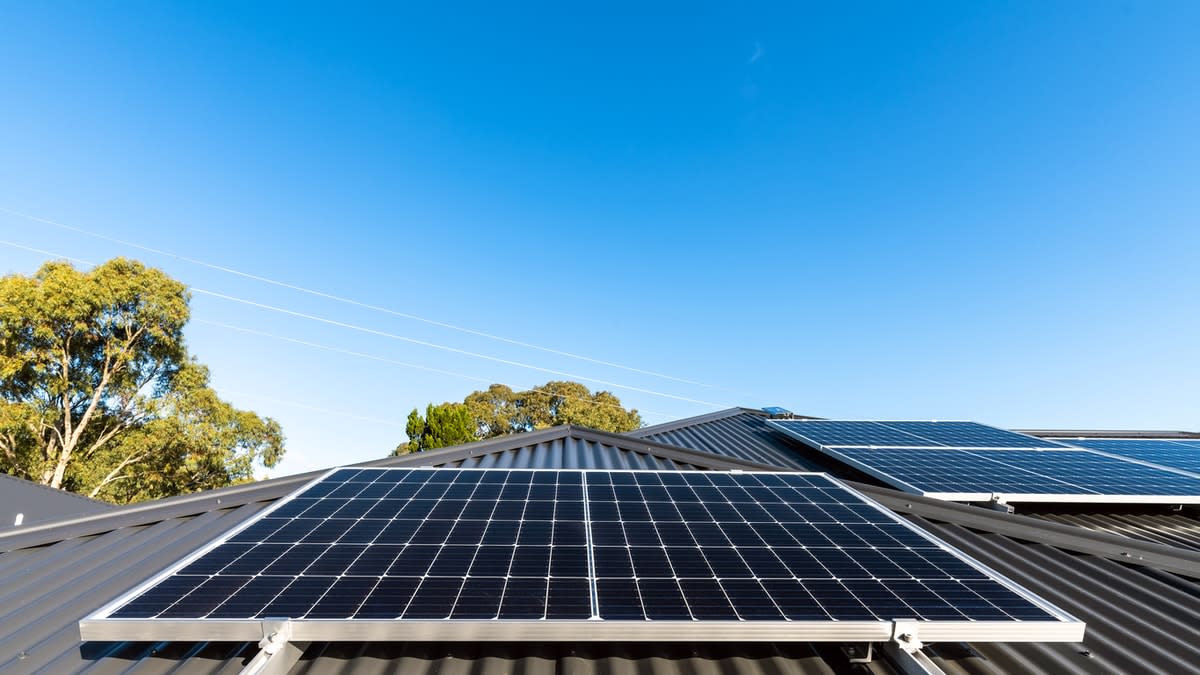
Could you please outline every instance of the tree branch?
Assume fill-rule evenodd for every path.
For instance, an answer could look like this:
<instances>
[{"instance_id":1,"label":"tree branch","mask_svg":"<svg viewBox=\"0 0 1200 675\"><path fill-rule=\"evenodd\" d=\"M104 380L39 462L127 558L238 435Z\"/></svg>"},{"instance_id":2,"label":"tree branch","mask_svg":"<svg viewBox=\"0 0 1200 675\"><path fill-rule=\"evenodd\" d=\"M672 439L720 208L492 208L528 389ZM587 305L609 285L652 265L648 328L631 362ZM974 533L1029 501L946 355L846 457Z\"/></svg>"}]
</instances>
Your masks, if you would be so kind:
<instances>
[{"instance_id":1,"label":"tree branch","mask_svg":"<svg viewBox=\"0 0 1200 675\"><path fill-rule=\"evenodd\" d=\"M145 452L140 453L134 452L129 455L105 476L98 485L91 490L88 496L95 499L97 495L105 486L128 476L119 476L120 472L126 467L145 456Z\"/></svg>"}]
</instances>

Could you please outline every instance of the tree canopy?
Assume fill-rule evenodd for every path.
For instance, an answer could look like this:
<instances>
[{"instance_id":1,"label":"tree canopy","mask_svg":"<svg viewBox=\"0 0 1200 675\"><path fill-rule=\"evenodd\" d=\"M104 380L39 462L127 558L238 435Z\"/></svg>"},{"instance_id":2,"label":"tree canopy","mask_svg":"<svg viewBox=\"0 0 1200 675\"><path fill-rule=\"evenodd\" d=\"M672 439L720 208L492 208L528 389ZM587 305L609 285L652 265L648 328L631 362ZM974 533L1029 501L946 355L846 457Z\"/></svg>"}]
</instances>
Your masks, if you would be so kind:
<instances>
[{"instance_id":1,"label":"tree canopy","mask_svg":"<svg viewBox=\"0 0 1200 675\"><path fill-rule=\"evenodd\" d=\"M47 262L33 276L13 275L0 278L0 471L48 485L119 503L166 496L227 485L252 479L255 465L273 466L283 457L283 434L277 422L223 402L209 386L209 370L189 356L182 334L189 314L187 287L162 272L119 257L84 273L65 262Z\"/></svg>"},{"instance_id":2,"label":"tree canopy","mask_svg":"<svg viewBox=\"0 0 1200 675\"><path fill-rule=\"evenodd\" d=\"M402 453L398 447L396 454L460 445L475 440L473 433L474 424L466 407L456 403L446 403L435 405L431 403L427 406L426 415L422 418L417 409L413 409L407 418L406 433L410 439Z\"/></svg>"},{"instance_id":3,"label":"tree canopy","mask_svg":"<svg viewBox=\"0 0 1200 675\"><path fill-rule=\"evenodd\" d=\"M584 384L566 381L553 381L525 391L515 391L506 385L493 384L488 389L471 393L460 403L429 404L424 418L416 408L410 413L406 430L410 440L397 447L393 454L445 447L507 434L524 432L566 424L571 424L615 432L633 431L643 424L637 409L625 409L615 395L606 391L591 392Z\"/></svg>"}]
</instances>

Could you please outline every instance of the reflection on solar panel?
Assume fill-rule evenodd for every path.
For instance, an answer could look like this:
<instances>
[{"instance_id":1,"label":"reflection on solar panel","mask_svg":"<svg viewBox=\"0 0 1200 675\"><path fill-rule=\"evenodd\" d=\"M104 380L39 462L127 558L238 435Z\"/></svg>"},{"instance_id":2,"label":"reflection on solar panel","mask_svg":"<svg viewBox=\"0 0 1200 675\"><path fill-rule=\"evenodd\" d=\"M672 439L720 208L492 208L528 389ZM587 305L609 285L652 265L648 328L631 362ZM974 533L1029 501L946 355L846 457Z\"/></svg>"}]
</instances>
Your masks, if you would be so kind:
<instances>
[{"instance_id":1,"label":"reflection on solar panel","mask_svg":"<svg viewBox=\"0 0 1200 675\"><path fill-rule=\"evenodd\" d=\"M1162 460L1153 466L1115 456L969 422L891 422L768 420L768 424L818 450L902 490L951 501L1076 502L1200 503L1200 473L1191 476ZM1180 445L1183 457L1194 458L1193 451Z\"/></svg>"},{"instance_id":2,"label":"reflection on solar panel","mask_svg":"<svg viewBox=\"0 0 1200 675\"><path fill-rule=\"evenodd\" d=\"M963 447L986 448L1063 448L1063 444L972 422L869 421L797 420L771 420L771 424L816 447Z\"/></svg>"},{"instance_id":3,"label":"reflection on solar panel","mask_svg":"<svg viewBox=\"0 0 1200 675\"><path fill-rule=\"evenodd\" d=\"M922 639L987 640L1079 640L1083 626L823 474L552 470L342 469L327 476L80 623L85 639L247 639L273 617L292 618L292 640L721 639L888 640L893 620L920 621Z\"/></svg>"},{"instance_id":4,"label":"reflection on solar panel","mask_svg":"<svg viewBox=\"0 0 1200 675\"><path fill-rule=\"evenodd\" d=\"M1114 439L1079 439L1070 441L1071 444L1162 466L1187 471L1200 476L1200 440Z\"/></svg>"},{"instance_id":5,"label":"reflection on solar panel","mask_svg":"<svg viewBox=\"0 0 1200 675\"><path fill-rule=\"evenodd\" d=\"M916 449L838 448L824 451L903 490L932 497L957 501L990 501L995 494L1010 502L1048 501L1053 502L1082 502L1127 501L1151 503L1200 503L1200 478L1162 470L1083 450L938 450Z\"/></svg>"}]
</instances>

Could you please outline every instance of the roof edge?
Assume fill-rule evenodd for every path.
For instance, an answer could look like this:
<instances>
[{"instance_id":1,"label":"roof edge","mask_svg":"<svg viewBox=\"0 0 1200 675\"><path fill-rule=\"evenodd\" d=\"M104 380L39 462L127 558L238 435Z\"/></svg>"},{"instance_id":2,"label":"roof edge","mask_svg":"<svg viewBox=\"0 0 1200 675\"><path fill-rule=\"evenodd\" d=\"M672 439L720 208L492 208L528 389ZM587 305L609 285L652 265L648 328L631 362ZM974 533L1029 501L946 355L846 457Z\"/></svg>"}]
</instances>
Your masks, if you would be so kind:
<instances>
[{"instance_id":1,"label":"roof edge","mask_svg":"<svg viewBox=\"0 0 1200 675\"><path fill-rule=\"evenodd\" d=\"M94 507L101 507L110 509L119 508L117 505L90 497L79 493L71 492L67 490L55 488L46 485L8 474L0 473L0 481L7 480L15 481L24 486L40 490L60 496L65 496L90 505Z\"/></svg>"},{"instance_id":2,"label":"roof edge","mask_svg":"<svg viewBox=\"0 0 1200 675\"><path fill-rule=\"evenodd\" d=\"M1181 431L1175 430L1170 431L1138 430L1093 430L1049 429L1021 429L1016 432L1044 438L1056 438L1060 439L1081 438L1147 439L1200 439L1200 432Z\"/></svg>"},{"instance_id":3,"label":"roof edge","mask_svg":"<svg viewBox=\"0 0 1200 675\"><path fill-rule=\"evenodd\" d=\"M715 421L745 413L768 417L764 411L752 408L738 407L734 407L682 419L640 428L626 433L626 436L641 438L650 435L669 432L684 427Z\"/></svg>"}]
</instances>

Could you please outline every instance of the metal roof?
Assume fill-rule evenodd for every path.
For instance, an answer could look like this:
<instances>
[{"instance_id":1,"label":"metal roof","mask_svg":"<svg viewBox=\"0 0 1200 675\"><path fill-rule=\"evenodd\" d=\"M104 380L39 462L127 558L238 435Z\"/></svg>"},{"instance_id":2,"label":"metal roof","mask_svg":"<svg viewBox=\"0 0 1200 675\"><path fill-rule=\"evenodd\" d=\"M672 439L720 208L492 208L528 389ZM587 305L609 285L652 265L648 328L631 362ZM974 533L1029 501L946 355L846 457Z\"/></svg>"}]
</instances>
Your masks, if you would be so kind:
<instances>
[{"instance_id":1,"label":"metal roof","mask_svg":"<svg viewBox=\"0 0 1200 675\"><path fill-rule=\"evenodd\" d=\"M0 533L40 523L60 520L67 517L108 511L112 509L111 505L84 496L35 483L4 474L0 474ZM15 525L19 514L22 524Z\"/></svg>"},{"instance_id":2,"label":"metal roof","mask_svg":"<svg viewBox=\"0 0 1200 675\"><path fill-rule=\"evenodd\" d=\"M679 421L639 429L628 434L635 437L790 469L808 471L825 471L821 455L772 430L765 422L769 417L764 411L739 408L733 408Z\"/></svg>"},{"instance_id":3,"label":"metal roof","mask_svg":"<svg viewBox=\"0 0 1200 675\"><path fill-rule=\"evenodd\" d=\"M1139 540L1159 543L1185 550L1200 551L1200 531L1195 510L1188 512L1165 509L1141 509L1115 510L1110 508L1102 510L1040 510L1029 514L1046 520L1101 532L1107 532Z\"/></svg>"},{"instance_id":4,"label":"metal roof","mask_svg":"<svg viewBox=\"0 0 1200 675\"><path fill-rule=\"evenodd\" d=\"M947 673L1186 672L1200 662L1200 580L1200 552L1032 518L925 499L861 484L859 489L926 527L955 546L1088 622L1085 644L933 645L927 651ZM0 627L0 672L205 673L238 671L258 650L253 643L80 643L77 626L79 619L311 478L310 474L169 499L0 535ZM892 672L885 660L877 659L869 666L852 666L837 645L779 644L662 644L608 643L583 645L515 643L455 644L312 644L292 672L517 673L746 673ZM645 439L565 427L441 450L374 461L370 465L570 467L710 469L761 468L734 455L771 442L749 431L727 456L702 451L721 444L711 441L691 449L660 444L662 429ZM739 410L692 424L754 430L754 420L735 420L751 414ZM694 437L711 435L702 428L691 432Z\"/></svg>"}]
</instances>

